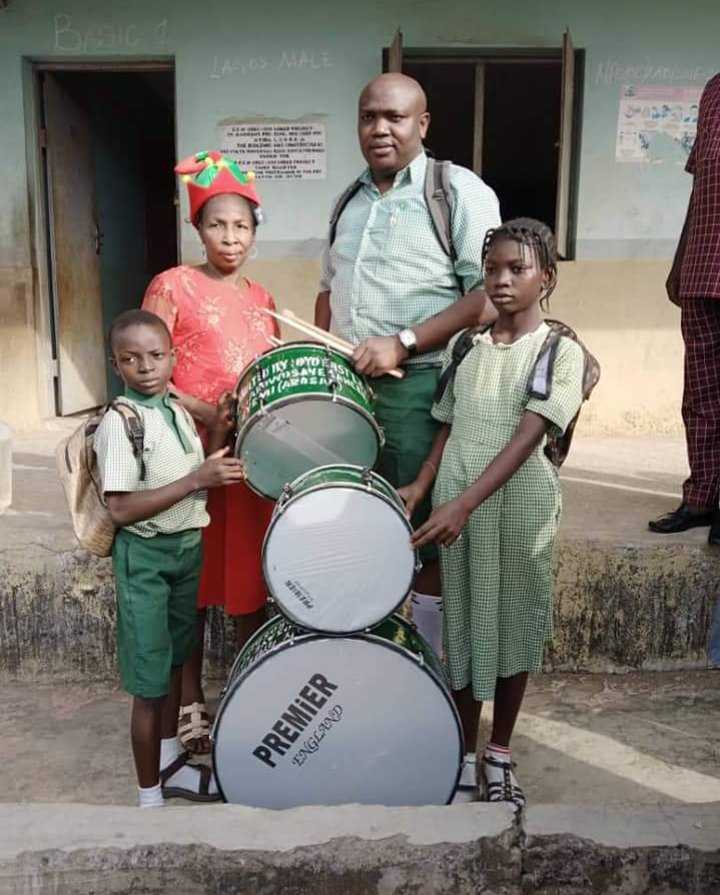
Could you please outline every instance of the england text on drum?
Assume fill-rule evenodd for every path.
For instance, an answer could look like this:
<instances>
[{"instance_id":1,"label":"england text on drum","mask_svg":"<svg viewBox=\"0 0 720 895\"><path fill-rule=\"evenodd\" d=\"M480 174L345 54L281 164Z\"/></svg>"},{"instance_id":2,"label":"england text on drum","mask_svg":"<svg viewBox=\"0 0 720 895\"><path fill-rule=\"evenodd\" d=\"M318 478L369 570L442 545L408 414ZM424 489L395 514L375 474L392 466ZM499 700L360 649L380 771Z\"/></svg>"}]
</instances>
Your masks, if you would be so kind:
<instances>
[{"instance_id":1,"label":"england text on drum","mask_svg":"<svg viewBox=\"0 0 720 895\"><path fill-rule=\"evenodd\" d=\"M338 689L338 685L328 680L323 674L315 673L300 691L298 695L272 726L271 730L262 739L261 743L253 751L253 755L266 765L272 768L277 767L275 755L284 756L317 713L327 702L330 695Z\"/></svg>"},{"instance_id":2,"label":"england text on drum","mask_svg":"<svg viewBox=\"0 0 720 895\"><path fill-rule=\"evenodd\" d=\"M318 725L310 736L304 740L297 752L293 755L292 763L299 767L303 765L309 756L315 753L319 748L322 741L327 733L335 724L342 719L343 709L341 705L336 705L331 708L326 716Z\"/></svg>"}]
</instances>

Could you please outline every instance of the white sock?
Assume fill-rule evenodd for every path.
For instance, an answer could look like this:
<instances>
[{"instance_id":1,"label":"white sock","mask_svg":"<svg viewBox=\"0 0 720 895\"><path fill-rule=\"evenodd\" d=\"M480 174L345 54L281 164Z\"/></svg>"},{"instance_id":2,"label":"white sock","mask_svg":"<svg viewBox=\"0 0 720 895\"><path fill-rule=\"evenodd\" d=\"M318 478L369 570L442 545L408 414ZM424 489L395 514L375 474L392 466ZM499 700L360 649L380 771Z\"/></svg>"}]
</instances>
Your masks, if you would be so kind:
<instances>
[{"instance_id":1,"label":"white sock","mask_svg":"<svg viewBox=\"0 0 720 895\"><path fill-rule=\"evenodd\" d=\"M460 777L458 783L458 788L469 789L475 789L477 785L476 772L476 752L467 752L464 756Z\"/></svg>"},{"instance_id":2,"label":"white sock","mask_svg":"<svg viewBox=\"0 0 720 895\"><path fill-rule=\"evenodd\" d=\"M442 598L435 596L414 591L411 595L411 601L412 619L421 635L425 638L436 653L441 656L442 650Z\"/></svg>"},{"instance_id":3,"label":"white sock","mask_svg":"<svg viewBox=\"0 0 720 895\"><path fill-rule=\"evenodd\" d=\"M195 767L184 765L165 781L165 786L173 786L198 792L200 787L200 771ZM160 767L161 771L170 765L183 751L178 737L161 739ZM214 773L209 780L208 793L213 794L218 793Z\"/></svg>"},{"instance_id":4,"label":"white sock","mask_svg":"<svg viewBox=\"0 0 720 895\"><path fill-rule=\"evenodd\" d=\"M160 783L157 784L146 788L138 787L139 805L140 808L156 808L165 806Z\"/></svg>"}]
</instances>

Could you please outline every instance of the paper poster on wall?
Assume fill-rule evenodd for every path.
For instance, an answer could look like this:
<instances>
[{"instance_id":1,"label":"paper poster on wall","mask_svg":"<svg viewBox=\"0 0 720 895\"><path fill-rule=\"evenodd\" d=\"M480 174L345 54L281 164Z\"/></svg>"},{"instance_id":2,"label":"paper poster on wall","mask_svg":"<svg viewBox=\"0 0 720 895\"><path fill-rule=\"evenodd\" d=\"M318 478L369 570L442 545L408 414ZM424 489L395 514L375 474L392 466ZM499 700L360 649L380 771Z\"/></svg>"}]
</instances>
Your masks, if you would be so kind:
<instances>
[{"instance_id":1,"label":"paper poster on wall","mask_svg":"<svg viewBox=\"0 0 720 895\"><path fill-rule=\"evenodd\" d=\"M221 125L221 152L238 161L242 168L254 171L260 181L317 180L326 178L326 132L324 123L305 121L290 122L240 122Z\"/></svg>"},{"instance_id":2,"label":"paper poster on wall","mask_svg":"<svg viewBox=\"0 0 720 895\"><path fill-rule=\"evenodd\" d=\"M698 106L702 89L698 87L684 87L653 85L626 85L621 88L616 145L616 161L647 163L653 161L662 161L664 156L671 154L667 150L674 148L679 150L686 156L691 150L697 130Z\"/></svg>"}]
</instances>

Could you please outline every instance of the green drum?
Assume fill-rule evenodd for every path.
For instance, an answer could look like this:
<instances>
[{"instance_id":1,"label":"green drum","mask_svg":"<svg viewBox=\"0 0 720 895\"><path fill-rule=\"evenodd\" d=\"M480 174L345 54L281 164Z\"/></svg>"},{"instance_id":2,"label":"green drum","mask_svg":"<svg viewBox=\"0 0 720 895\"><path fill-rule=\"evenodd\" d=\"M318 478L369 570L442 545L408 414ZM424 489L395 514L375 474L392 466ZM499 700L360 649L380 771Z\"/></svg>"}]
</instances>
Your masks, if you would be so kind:
<instances>
[{"instance_id":1,"label":"green drum","mask_svg":"<svg viewBox=\"0 0 720 895\"><path fill-rule=\"evenodd\" d=\"M347 463L370 467L375 466L382 443L381 431L373 418L373 396L364 379L355 372L350 362L331 349L314 342L294 342L267 351L250 364L241 375L236 389L237 405L237 433L235 454L245 461L249 486L259 494L274 499L278 497L284 485L312 468L333 463Z\"/></svg>"},{"instance_id":2,"label":"green drum","mask_svg":"<svg viewBox=\"0 0 720 895\"><path fill-rule=\"evenodd\" d=\"M378 474L356 466L336 464L318 468L302 475L285 487L277 503L264 541L262 554L264 577L270 593L281 611L291 620L305 628L332 634L352 633L367 629L377 624L397 609L410 591L417 566L416 554L410 543L412 528L406 516L403 502L393 487Z\"/></svg>"},{"instance_id":3,"label":"green drum","mask_svg":"<svg viewBox=\"0 0 720 895\"><path fill-rule=\"evenodd\" d=\"M277 809L302 805L359 803L398 806L449 803L459 776L463 752L462 733L457 713L436 655L411 625L395 615L367 634L341 638L305 632L280 616L271 620L249 641L237 657L222 695L213 729L213 762L220 791L227 802Z\"/></svg>"}]
</instances>

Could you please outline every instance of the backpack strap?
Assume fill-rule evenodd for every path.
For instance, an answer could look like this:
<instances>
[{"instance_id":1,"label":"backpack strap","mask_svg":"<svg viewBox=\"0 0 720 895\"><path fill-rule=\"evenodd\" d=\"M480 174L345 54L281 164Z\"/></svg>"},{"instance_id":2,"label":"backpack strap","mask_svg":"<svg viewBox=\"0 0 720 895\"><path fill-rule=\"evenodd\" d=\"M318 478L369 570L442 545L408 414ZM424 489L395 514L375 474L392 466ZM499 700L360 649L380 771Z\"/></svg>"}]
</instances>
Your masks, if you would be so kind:
<instances>
[{"instance_id":1,"label":"backpack strap","mask_svg":"<svg viewBox=\"0 0 720 895\"><path fill-rule=\"evenodd\" d=\"M347 187L339 197L332 212L329 224L329 231L328 243L331 247L336 239L337 226L341 215L348 204L355 195L359 192L363 185L362 179L357 179Z\"/></svg>"},{"instance_id":2,"label":"backpack strap","mask_svg":"<svg viewBox=\"0 0 720 895\"><path fill-rule=\"evenodd\" d=\"M474 346L474 336L487 332L493 324L489 324L484 326L469 328L461 332L453 345L450 363L440 376L433 399L434 403L440 402L449 384L454 380L458 367L469 352Z\"/></svg>"},{"instance_id":3,"label":"backpack strap","mask_svg":"<svg viewBox=\"0 0 720 895\"><path fill-rule=\"evenodd\" d=\"M452 216L454 204L454 197L450 184L450 171L451 163L447 161L438 161L428 156L424 189L424 196L437 238L446 255L454 262L458 259L452 240Z\"/></svg>"},{"instance_id":4,"label":"backpack strap","mask_svg":"<svg viewBox=\"0 0 720 895\"><path fill-rule=\"evenodd\" d=\"M540 400L547 400L551 393L554 365L562 333L552 329L545 338L533 366L528 383L528 397Z\"/></svg>"},{"instance_id":5,"label":"backpack strap","mask_svg":"<svg viewBox=\"0 0 720 895\"><path fill-rule=\"evenodd\" d=\"M146 468L144 458L144 429L142 419L134 407L125 401L115 400L108 405L108 409L114 409L122 418L127 436L131 443L133 455L140 463L140 480L144 481L146 477Z\"/></svg>"}]
</instances>

